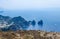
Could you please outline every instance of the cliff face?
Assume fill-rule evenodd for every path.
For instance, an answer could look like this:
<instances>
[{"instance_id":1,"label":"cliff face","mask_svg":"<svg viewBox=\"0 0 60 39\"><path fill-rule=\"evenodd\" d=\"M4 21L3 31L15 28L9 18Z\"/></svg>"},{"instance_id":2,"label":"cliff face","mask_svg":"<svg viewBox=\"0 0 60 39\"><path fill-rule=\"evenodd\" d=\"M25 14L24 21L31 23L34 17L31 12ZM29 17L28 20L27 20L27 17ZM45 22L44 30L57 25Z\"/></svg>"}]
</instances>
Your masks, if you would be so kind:
<instances>
[{"instance_id":1,"label":"cliff face","mask_svg":"<svg viewBox=\"0 0 60 39\"><path fill-rule=\"evenodd\" d=\"M0 30L2 31L6 31L13 30L11 31L23 30L29 30L27 29L31 26L29 25L32 25L34 29L35 25L38 25L43 26L43 21L42 20L37 23L35 20L29 21L25 20L24 18L20 16L16 17L12 17L14 18L8 16L4 16L0 15ZM32 30L33 30L33 29L32 28Z\"/></svg>"},{"instance_id":2,"label":"cliff face","mask_svg":"<svg viewBox=\"0 0 60 39\"><path fill-rule=\"evenodd\" d=\"M60 33L55 32L51 32L39 31L31 30L33 31L29 30L31 31L26 31L20 30L22 31L17 31L13 32L13 31L4 32L0 32L0 39L60 39Z\"/></svg>"},{"instance_id":3,"label":"cliff face","mask_svg":"<svg viewBox=\"0 0 60 39\"><path fill-rule=\"evenodd\" d=\"M0 15L0 30L4 31L13 30L14 31L19 30L23 30L29 27L29 22L24 19L24 18L20 16L11 18L12 17L6 16L4 16Z\"/></svg>"}]
</instances>

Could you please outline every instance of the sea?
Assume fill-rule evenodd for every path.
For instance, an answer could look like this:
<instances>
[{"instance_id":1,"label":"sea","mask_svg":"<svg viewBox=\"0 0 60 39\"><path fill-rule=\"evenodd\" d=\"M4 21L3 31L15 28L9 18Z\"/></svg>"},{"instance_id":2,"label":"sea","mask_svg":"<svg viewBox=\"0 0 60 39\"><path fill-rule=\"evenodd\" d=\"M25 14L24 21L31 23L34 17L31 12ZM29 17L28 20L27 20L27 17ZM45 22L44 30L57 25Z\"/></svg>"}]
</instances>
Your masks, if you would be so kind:
<instances>
[{"instance_id":1,"label":"sea","mask_svg":"<svg viewBox=\"0 0 60 39\"><path fill-rule=\"evenodd\" d=\"M4 13L0 13L0 15L7 16L9 16L13 18L14 17L21 16L28 21L36 20L34 21L36 21L36 25L34 26L32 26L32 25L27 28L27 30L42 30L46 31L50 32L48 31L56 32L60 32L60 11L56 10L57 11L49 10L10 10L6 11L2 12ZM41 21L39 20L43 20L43 26L39 26L37 25L38 21Z\"/></svg>"}]
</instances>

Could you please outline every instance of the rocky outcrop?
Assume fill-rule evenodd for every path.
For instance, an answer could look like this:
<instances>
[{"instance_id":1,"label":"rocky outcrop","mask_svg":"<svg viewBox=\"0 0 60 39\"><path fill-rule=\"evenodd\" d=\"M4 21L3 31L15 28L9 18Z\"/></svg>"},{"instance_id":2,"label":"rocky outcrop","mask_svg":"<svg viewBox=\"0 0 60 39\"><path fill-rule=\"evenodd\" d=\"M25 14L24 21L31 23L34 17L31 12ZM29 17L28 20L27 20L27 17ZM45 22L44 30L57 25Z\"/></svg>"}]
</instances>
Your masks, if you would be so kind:
<instances>
[{"instance_id":1,"label":"rocky outcrop","mask_svg":"<svg viewBox=\"0 0 60 39\"><path fill-rule=\"evenodd\" d=\"M38 21L38 25L43 26L43 20L39 20L41 21Z\"/></svg>"},{"instance_id":2,"label":"rocky outcrop","mask_svg":"<svg viewBox=\"0 0 60 39\"><path fill-rule=\"evenodd\" d=\"M11 18L12 17L6 16L4 16L0 15L0 30L4 31L13 30L11 31L22 30L27 30L30 25L32 25L34 28L36 24L36 21L35 20L29 21L25 20L24 18L20 16ZM41 26L43 26L43 20L40 20L40 22L39 20L37 24Z\"/></svg>"},{"instance_id":3,"label":"rocky outcrop","mask_svg":"<svg viewBox=\"0 0 60 39\"><path fill-rule=\"evenodd\" d=\"M29 28L29 22L22 17L21 16L15 17L12 18L8 16L4 16L0 15L0 30L6 31L7 30L19 30L23 29L24 31L28 26Z\"/></svg>"},{"instance_id":4,"label":"rocky outcrop","mask_svg":"<svg viewBox=\"0 0 60 39\"><path fill-rule=\"evenodd\" d=\"M29 20L29 24L33 26L34 26L36 25L36 21L34 20L30 21Z\"/></svg>"},{"instance_id":5,"label":"rocky outcrop","mask_svg":"<svg viewBox=\"0 0 60 39\"><path fill-rule=\"evenodd\" d=\"M36 25L36 21L34 19L31 23L31 25L35 26Z\"/></svg>"}]
</instances>

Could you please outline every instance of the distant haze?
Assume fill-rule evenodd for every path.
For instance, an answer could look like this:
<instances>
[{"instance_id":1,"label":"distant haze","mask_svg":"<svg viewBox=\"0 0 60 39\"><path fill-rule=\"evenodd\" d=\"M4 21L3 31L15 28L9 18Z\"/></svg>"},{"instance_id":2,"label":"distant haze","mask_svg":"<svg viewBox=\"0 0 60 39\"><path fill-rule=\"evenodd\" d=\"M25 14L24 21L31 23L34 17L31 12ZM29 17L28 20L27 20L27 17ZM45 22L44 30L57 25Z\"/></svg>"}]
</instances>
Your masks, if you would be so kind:
<instances>
[{"instance_id":1,"label":"distant haze","mask_svg":"<svg viewBox=\"0 0 60 39\"><path fill-rule=\"evenodd\" d=\"M0 8L2 8L12 10L26 10L27 8L27 10L31 9L35 9L33 10L38 9L36 10L40 9L53 8L58 8L56 7L60 8L60 0L0 0Z\"/></svg>"}]
</instances>

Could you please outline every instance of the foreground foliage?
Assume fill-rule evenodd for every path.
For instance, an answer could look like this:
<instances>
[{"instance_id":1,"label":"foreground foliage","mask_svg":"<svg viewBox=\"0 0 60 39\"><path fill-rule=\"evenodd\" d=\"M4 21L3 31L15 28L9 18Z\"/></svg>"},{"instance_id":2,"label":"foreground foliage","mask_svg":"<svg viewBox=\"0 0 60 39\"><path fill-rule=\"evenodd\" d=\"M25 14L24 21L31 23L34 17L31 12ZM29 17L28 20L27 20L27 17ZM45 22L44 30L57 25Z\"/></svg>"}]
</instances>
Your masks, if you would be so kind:
<instances>
[{"instance_id":1,"label":"foreground foliage","mask_svg":"<svg viewBox=\"0 0 60 39\"><path fill-rule=\"evenodd\" d=\"M39 31L34 30L26 31L21 30L19 31L14 31L16 32L12 31L8 31L6 32L0 31L0 39L60 39L60 33L55 32L51 32Z\"/></svg>"}]
</instances>

